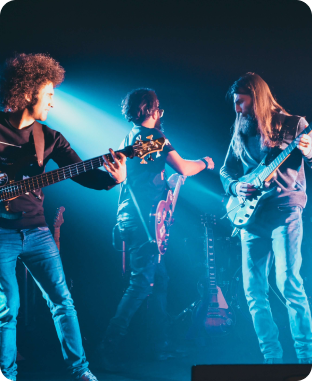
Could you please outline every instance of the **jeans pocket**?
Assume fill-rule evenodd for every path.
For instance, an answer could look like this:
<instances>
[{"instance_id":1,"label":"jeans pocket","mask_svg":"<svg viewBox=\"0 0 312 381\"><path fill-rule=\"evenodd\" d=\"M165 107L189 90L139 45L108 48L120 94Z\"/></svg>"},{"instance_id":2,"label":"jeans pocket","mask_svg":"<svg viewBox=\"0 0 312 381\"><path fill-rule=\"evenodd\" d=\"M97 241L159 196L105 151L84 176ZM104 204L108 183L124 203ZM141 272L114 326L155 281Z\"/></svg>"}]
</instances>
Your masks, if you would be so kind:
<instances>
[{"instance_id":1,"label":"jeans pocket","mask_svg":"<svg viewBox=\"0 0 312 381\"><path fill-rule=\"evenodd\" d=\"M47 226L43 227L38 227L37 229L41 231L49 231L49 227L45 227Z\"/></svg>"}]
</instances>

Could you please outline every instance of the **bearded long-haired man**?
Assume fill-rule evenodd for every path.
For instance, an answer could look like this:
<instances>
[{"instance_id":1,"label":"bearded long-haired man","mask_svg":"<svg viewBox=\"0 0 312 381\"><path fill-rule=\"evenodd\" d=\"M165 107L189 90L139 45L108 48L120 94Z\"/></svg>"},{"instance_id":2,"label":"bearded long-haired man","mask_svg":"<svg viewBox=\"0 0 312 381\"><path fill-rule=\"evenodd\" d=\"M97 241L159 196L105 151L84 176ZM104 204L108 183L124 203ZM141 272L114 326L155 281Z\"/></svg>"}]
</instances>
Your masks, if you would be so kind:
<instances>
[{"instance_id":1,"label":"bearded long-haired man","mask_svg":"<svg viewBox=\"0 0 312 381\"><path fill-rule=\"evenodd\" d=\"M59 252L44 217L43 201L44 196L40 188L9 201L1 203L0 214L0 282L9 310L6 314L5 298L1 298L0 328L0 369L7 379L15 381L17 373L16 356L16 328L19 305L19 294L15 271L16 263L18 256L29 270L42 292L51 311L67 368L73 379L84 381L97 381L96 377L90 372L82 344L82 340L76 312L66 281ZM19 167L18 175L22 178L43 174L47 163L51 158L61 167L81 162L79 157L61 133L37 122L46 121L49 110L53 107L54 88L63 81L65 71L59 63L46 54L20 54L7 61L1 73L0 88L0 105L3 110L0 114L0 171L5 174L10 168ZM125 156L116 157L115 153L111 151L115 162L103 164L107 172L95 168L72 179L83 186L95 189L110 189L125 179L126 175ZM37 128L41 129L41 134L35 139ZM42 148L37 151L36 140Z\"/></svg>"},{"instance_id":2,"label":"bearded long-haired man","mask_svg":"<svg viewBox=\"0 0 312 381\"><path fill-rule=\"evenodd\" d=\"M311 314L302 279L299 273L302 261L301 253L302 231L302 211L307 201L304 162L312 168L312 148L310 135L305 134L299 136L308 124L303 117L290 115L275 100L266 82L257 74L247 73L236 81L229 89L229 95L233 98L236 115L233 135L224 164L220 171L222 183L227 194L244 198L251 198L258 192L253 184L238 180L241 176L250 174L267 154L274 156L274 152L282 152L294 139L297 146L290 156L276 171L273 182L273 191L259 206L253 222L241 230L243 282L245 294L265 364L283 363L283 351L278 338L278 329L273 319L268 298L268 276L272 265L275 260L276 278L277 286L285 299L288 311L291 331L299 363L312 363L312 327Z\"/></svg>"}]
</instances>

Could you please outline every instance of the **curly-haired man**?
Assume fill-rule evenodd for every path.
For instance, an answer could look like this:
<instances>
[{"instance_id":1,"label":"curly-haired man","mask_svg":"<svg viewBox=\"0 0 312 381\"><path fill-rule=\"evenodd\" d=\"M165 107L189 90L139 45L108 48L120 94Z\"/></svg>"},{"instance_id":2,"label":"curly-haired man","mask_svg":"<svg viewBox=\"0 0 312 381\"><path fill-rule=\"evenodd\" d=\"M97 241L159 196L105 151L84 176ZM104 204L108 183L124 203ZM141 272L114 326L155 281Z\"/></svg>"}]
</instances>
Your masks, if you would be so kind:
<instances>
[{"instance_id":1,"label":"curly-haired man","mask_svg":"<svg viewBox=\"0 0 312 381\"><path fill-rule=\"evenodd\" d=\"M7 299L9 310L5 318L6 324L0 328L0 366L3 374L10 380L15 381L17 372L16 359L16 326L19 303L18 288L15 273L16 259L20 257L31 273L39 286L50 309L61 345L63 355L69 371L74 379L86 381L97 381L96 377L89 371L83 347L77 316L70 293L67 287L59 253L45 220L43 206L43 194L40 189L23 195L10 201L1 203L0 214L0 281ZM0 171L4 173L28 157L35 158L37 149L34 137L34 128L37 124L36 120L45 121L49 111L53 106L54 88L64 80L64 70L53 58L43 54L20 54L6 62L0 81L0 102L4 112L0 112ZM81 161L62 134L45 126L41 125L44 141L43 163L34 161L22 168L22 177L43 174L46 163L52 158L60 167ZM110 189L125 179L126 175L125 156L120 154L117 159L116 154L111 150L114 161L113 165L106 161L105 168L107 172L99 170L92 170L72 179L83 186L95 189ZM0 327L2 322L2 317L0 313Z\"/></svg>"}]
</instances>

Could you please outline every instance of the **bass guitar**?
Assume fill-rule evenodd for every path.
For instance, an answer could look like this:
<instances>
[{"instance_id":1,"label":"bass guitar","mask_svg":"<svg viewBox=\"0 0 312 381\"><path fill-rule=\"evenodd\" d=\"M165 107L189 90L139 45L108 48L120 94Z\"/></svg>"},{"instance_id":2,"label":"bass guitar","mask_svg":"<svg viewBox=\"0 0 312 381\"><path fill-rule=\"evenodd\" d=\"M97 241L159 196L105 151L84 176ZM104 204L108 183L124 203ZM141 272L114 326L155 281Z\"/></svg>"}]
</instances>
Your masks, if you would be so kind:
<instances>
[{"instance_id":1,"label":"bass guitar","mask_svg":"<svg viewBox=\"0 0 312 381\"><path fill-rule=\"evenodd\" d=\"M204 226L205 232L205 247L206 257L205 268L206 272L205 277L198 282L197 286L201 299L195 307L193 314L193 321L200 325L204 324L204 330L211 336L218 336L228 334L234 326L236 320L234 312L232 309L227 303L224 297L221 289L217 284L216 265L215 260L213 227L216 223L216 218L212 215L204 214L201 221Z\"/></svg>"},{"instance_id":2,"label":"bass guitar","mask_svg":"<svg viewBox=\"0 0 312 381\"><path fill-rule=\"evenodd\" d=\"M158 261L160 264L161 255L164 255L168 247L169 233L170 228L174 221L173 216L177 200L181 186L186 178L186 176L180 175L176 184L174 191L170 190L168 192L166 200L162 200L158 203L157 207L153 209L150 216L151 218L151 229L155 231L156 243L158 248L159 254Z\"/></svg>"},{"instance_id":3,"label":"bass guitar","mask_svg":"<svg viewBox=\"0 0 312 381\"><path fill-rule=\"evenodd\" d=\"M102 167L104 160L104 156L108 161L113 162L113 159L110 153L76 163L51 171L34 176L25 178L22 173L21 164L10 166L7 173L0 172L0 215L5 218L16 219L20 217L20 213L11 213L7 204L4 208L2 203L16 198L21 195L26 194L67 179L74 177L91 170ZM151 155L152 153L162 151L166 142L166 138L160 138L153 140L143 141L140 139L136 141L134 145L125 147L125 148L115 152L118 153L122 153L127 157L131 158L138 157L142 159L142 164L147 163L144 159L145 156L150 155L148 160L152 160ZM35 158L31 158L28 164L33 160L35 164ZM8 216L4 216L6 212Z\"/></svg>"},{"instance_id":4,"label":"bass guitar","mask_svg":"<svg viewBox=\"0 0 312 381\"><path fill-rule=\"evenodd\" d=\"M298 148L294 140L293 142L289 144L287 148L282 151L271 163L267 164L267 154L255 170L250 174L240 177L238 181L252 184L258 190L254 196L250 197L237 197L231 196L226 206L227 214L226 214L236 228L242 228L252 223L260 202L272 194L276 190L275 186L266 187L273 179L275 172L280 166L290 155L295 148ZM304 134L308 134L312 131L312 127L307 126L299 136Z\"/></svg>"}]
</instances>

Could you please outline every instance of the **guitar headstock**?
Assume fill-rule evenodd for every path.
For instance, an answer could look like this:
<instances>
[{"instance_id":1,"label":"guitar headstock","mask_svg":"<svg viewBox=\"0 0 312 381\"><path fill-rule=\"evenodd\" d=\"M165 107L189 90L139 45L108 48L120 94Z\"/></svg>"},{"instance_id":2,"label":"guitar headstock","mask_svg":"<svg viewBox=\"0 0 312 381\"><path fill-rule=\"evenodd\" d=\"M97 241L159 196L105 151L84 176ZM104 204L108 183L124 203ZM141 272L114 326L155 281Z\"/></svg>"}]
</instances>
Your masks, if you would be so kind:
<instances>
[{"instance_id":1,"label":"guitar headstock","mask_svg":"<svg viewBox=\"0 0 312 381\"><path fill-rule=\"evenodd\" d=\"M153 153L158 152L163 150L165 143L166 145L166 139L162 137L160 138L152 140L149 140L143 141L140 139L135 142L133 146L134 156L136 156L142 159L146 156Z\"/></svg>"},{"instance_id":2,"label":"guitar headstock","mask_svg":"<svg viewBox=\"0 0 312 381\"><path fill-rule=\"evenodd\" d=\"M205 213L201 215L201 224L205 226L204 227L212 228L217 224L216 220L216 216L212 214L206 213Z\"/></svg>"},{"instance_id":3,"label":"guitar headstock","mask_svg":"<svg viewBox=\"0 0 312 381\"><path fill-rule=\"evenodd\" d=\"M64 213L65 209L62 205L61 207L57 208L56 214L55 216L53 225L54 229L56 228L60 228L60 227L64 222L63 215L63 211Z\"/></svg>"}]
</instances>

